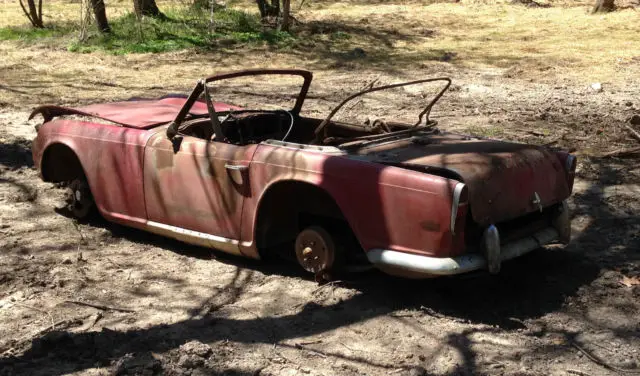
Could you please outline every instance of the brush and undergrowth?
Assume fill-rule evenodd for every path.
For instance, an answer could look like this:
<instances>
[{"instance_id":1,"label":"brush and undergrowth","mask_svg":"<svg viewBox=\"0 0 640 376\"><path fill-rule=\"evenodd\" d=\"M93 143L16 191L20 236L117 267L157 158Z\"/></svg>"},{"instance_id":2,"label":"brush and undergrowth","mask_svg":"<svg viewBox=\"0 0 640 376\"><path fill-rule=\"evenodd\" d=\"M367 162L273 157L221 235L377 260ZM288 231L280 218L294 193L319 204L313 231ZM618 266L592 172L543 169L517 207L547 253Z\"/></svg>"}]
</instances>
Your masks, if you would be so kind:
<instances>
[{"instance_id":1,"label":"brush and undergrowth","mask_svg":"<svg viewBox=\"0 0 640 376\"><path fill-rule=\"evenodd\" d=\"M111 34L101 34L95 26L90 27L85 40L78 40L77 24L67 21L48 25L43 30L24 26L0 27L0 40L14 40L30 43L40 42L59 47L65 47L72 52L82 52L105 51L115 54L138 53L156 53L190 48L213 49L220 43L231 46L236 43L267 44L285 47L296 39L292 34L263 27L258 15L243 11L228 8L217 10L214 14L213 25L208 13L198 9L188 7L164 10L165 17L160 18L146 17L140 19L133 13L127 13L111 20Z\"/></svg>"}]
</instances>

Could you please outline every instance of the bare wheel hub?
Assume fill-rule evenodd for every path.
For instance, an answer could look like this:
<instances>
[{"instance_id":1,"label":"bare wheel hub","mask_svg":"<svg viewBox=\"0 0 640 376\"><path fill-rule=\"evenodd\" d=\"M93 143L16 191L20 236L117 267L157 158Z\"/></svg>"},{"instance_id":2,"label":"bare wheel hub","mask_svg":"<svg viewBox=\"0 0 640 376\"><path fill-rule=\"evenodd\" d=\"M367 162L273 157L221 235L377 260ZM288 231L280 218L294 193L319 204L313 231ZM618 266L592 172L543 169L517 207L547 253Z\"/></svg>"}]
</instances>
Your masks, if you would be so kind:
<instances>
[{"instance_id":1,"label":"bare wheel hub","mask_svg":"<svg viewBox=\"0 0 640 376\"><path fill-rule=\"evenodd\" d=\"M335 246L332 237L327 231L320 227L316 226L312 226L302 231L297 237L295 244L296 257L301 266L309 272L315 273L330 270L334 263L335 257Z\"/></svg>"},{"instance_id":2,"label":"bare wheel hub","mask_svg":"<svg viewBox=\"0 0 640 376\"><path fill-rule=\"evenodd\" d=\"M77 179L68 184L65 199L67 205L67 209L77 218L82 219L88 216L93 206L93 201L89 187L86 181Z\"/></svg>"}]
</instances>

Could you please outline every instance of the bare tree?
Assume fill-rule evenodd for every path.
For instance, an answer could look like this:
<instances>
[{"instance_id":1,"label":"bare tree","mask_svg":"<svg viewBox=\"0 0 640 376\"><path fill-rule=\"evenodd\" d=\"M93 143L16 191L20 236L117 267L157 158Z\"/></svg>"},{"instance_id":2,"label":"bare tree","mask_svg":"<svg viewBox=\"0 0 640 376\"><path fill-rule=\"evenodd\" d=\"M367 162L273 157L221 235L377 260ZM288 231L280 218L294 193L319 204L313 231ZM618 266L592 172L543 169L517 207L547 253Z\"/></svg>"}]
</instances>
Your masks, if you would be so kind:
<instances>
[{"instance_id":1,"label":"bare tree","mask_svg":"<svg viewBox=\"0 0 640 376\"><path fill-rule=\"evenodd\" d=\"M159 9L155 1L156 0L133 0L134 6L134 11L137 17L139 18L143 16L147 16L163 18L166 17Z\"/></svg>"},{"instance_id":2,"label":"bare tree","mask_svg":"<svg viewBox=\"0 0 640 376\"><path fill-rule=\"evenodd\" d=\"M282 0L282 6L279 0L271 0L270 4L265 0L256 0L262 20L270 17L278 19L277 25L280 30L288 31L289 30L291 18L290 13L291 0Z\"/></svg>"},{"instance_id":3,"label":"bare tree","mask_svg":"<svg viewBox=\"0 0 640 376\"><path fill-rule=\"evenodd\" d=\"M289 31L290 23L290 0L282 0L282 17L280 25L280 29L284 31Z\"/></svg>"},{"instance_id":4,"label":"bare tree","mask_svg":"<svg viewBox=\"0 0 640 376\"><path fill-rule=\"evenodd\" d=\"M32 25L37 28L44 28L42 17L42 0L38 0L38 4L36 8L35 0L26 0L27 4L26 8L22 0L19 0L22 9L26 16L29 20Z\"/></svg>"},{"instance_id":5,"label":"bare tree","mask_svg":"<svg viewBox=\"0 0 640 376\"><path fill-rule=\"evenodd\" d=\"M271 0L271 4L267 3L267 0L256 0L259 10L262 19L269 17L278 17L280 12L280 5L279 0Z\"/></svg>"},{"instance_id":6,"label":"bare tree","mask_svg":"<svg viewBox=\"0 0 640 376\"><path fill-rule=\"evenodd\" d=\"M111 29L107 19L105 5L103 0L90 0L96 22L99 30L103 33L110 33Z\"/></svg>"},{"instance_id":7,"label":"bare tree","mask_svg":"<svg viewBox=\"0 0 640 376\"><path fill-rule=\"evenodd\" d=\"M596 3L592 11L592 13L604 13L613 11L615 8L614 0L596 0Z\"/></svg>"}]
</instances>

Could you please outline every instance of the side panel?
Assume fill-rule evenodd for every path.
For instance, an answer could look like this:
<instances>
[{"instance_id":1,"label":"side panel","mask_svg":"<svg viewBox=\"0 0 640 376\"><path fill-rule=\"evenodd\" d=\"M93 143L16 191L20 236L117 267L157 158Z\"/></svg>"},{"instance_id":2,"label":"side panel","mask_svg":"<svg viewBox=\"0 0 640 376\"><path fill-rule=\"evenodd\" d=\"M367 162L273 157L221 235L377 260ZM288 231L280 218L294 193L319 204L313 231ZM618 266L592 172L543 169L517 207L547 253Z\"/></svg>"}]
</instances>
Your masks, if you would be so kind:
<instances>
[{"instance_id":1,"label":"side panel","mask_svg":"<svg viewBox=\"0 0 640 376\"><path fill-rule=\"evenodd\" d=\"M193 137L184 137L179 145L175 145L163 134L158 134L151 139L145 151L144 179L146 204L150 223L164 224L214 236L208 245L232 253L239 253L238 243L243 202L250 194L245 169L249 167L256 145L239 146L215 142L209 142ZM226 165L239 167L239 170L234 170Z\"/></svg>"},{"instance_id":2,"label":"side panel","mask_svg":"<svg viewBox=\"0 0 640 376\"><path fill-rule=\"evenodd\" d=\"M260 198L269 186L279 181L296 180L316 185L329 193L341 209L364 249L380 248L444 257L461 250L463 234L453 237L449 228L452 197L456 181L398 168L350 159L346 157L265 145L260 145L254 157L250 170L251 197L246 198L241 239L249 240L254 238L256 214ZM256 252L254 243L244 251L248 254Z\"/></svg>"},{"instance_id":3,"label":"side panel","mask_svg":"<svg viewBox=\"0 0 640 376\"><path fill-rule=\"evenodd\" d=\"M69 120L56 120L45 124L40 128L36 144L39 152L34 151L34 155L37 159L36 165L40 166L43 154L48 146L57 143L67 145L76 153L82 165L99 210L107 219L124 223L132 222L143 223L146 219L146 211L144 203L142 171L144 148L149 137L155 131L146 131L110 125L99 124Z\"/></svg>"}]
</instances>

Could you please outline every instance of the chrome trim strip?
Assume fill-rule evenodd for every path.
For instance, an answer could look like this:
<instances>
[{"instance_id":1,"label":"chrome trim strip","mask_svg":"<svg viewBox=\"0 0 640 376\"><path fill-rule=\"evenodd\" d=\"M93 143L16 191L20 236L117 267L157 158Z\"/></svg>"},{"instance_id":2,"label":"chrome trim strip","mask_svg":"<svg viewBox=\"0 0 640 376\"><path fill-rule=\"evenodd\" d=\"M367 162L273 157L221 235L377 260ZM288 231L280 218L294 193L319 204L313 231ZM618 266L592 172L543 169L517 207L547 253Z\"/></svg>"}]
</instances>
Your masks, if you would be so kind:
<instances>
[{"instance_id":1,"label":"chrome trim strip","mask_svg":"<svg viewBox=\"0 0 640 376\"><path fill-rule=\"evenodd\" d=\"M380 249L373 249L366 253L369 261L375 265L387 266L433 276L439 276L460 274L476 270L487 268L487 262L484 256L478 253L473 253L451 258L440 258L411 254L397 251ZM555 241L559 238L558 232L552 228L546 228L532 235L501 246L500 260L504 261L518 257Z\"/></svg>"},{"instance_id":2,"label":"chrome trim strip","mask_svg":"<svg viewBox=\"0 0 640 376\"><path fill-rule=\"evenodd\" d=\"M457 213L461 194L466 184L458 182L456 185L453 192L453 198L451 211L450 228L452 235L455 235L455 226L457 218Z\"/></svg>"},{"instance_id":3,"label":"chrome trim strip","mask_svg":"<svg viewBox=\"0 0 640 376\"><path fill-rule=\"evenodd\" d=\"M242 255L239 248L240 245L244 246L251 245L251 242L241 242L238 240L230 239L209 234L151 221L147 221L146 225L149 231L161 235L170 237L186 243L193 244L205 247L217 249L231 254Z\"/></svg>"},{"instance_id":4,"label":"chrome trim strip","mask_svg":"<svg viewBox=\"0 0 640 376\"><path fill-rule=\"evenodd\" d=\"M575 171L574 169L572 172L572 167L575 162L576 158L574 155L570 154L569 154L566 159L565 164L565 168L567 172L567 173L571 173Z\"/></svg>"},{"instance_id":5,"label":"chrome trim strip","mask_svg":"<svg viewBox=\"0 0 640 376\"><path fill-rule=\"evenodd\" d=\"M302 144L285 141L276 140L272 139L265 140L260 143L262 144L281 147L289 149L298 150L313 151L325 153L344 155L347 153L337 148L332 146L314 145Z\"/></svg>"}]
</instances>

